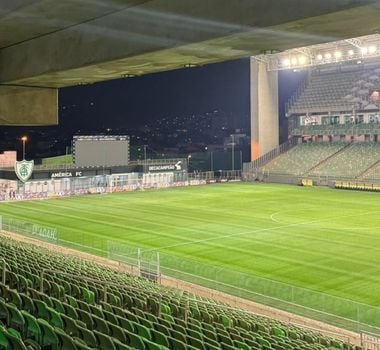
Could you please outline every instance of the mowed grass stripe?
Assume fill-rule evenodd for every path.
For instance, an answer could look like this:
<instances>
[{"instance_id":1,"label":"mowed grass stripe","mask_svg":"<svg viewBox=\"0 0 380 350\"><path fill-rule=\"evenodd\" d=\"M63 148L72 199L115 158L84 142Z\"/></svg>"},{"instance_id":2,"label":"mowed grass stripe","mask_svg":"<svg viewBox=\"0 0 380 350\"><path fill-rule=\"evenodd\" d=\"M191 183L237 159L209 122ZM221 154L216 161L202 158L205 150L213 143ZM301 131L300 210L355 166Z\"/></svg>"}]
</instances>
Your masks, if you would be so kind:
<instances>
[{"instance_id":1,"label":"mowed grass stripe","mask_svg":"<svg viewBox=\"0 0 380 350\"><path fill-rule=\"evenodd\" d=\"M108 236L108 231L110 228L119 230L123 230L123 235L126 235L126 230L134 229L132 231L136 231L139 233L148 234L150 238L152 235L157 234L168 237L173 237L167 234L151 230L144 227L130 226L127 227L121 223L116 222L107 220L104 221L99 218L98 219L86 217L82 215L66 214L61 211L54 212L54 216L59 216L63 218L67 223L68 220L77 221L82 221L82 224L85 224L86 230L84 231L88 231L90 235L99 236L97 237L103 238ZM30 211L42 214L46 213L45 209L38 209L36 207L27 209ZM102 228L104 226L105 230L100 230L97 228ZM130 231L126 236L131 237ZM39 202L40 207L44 203ZM79 211L76 207L75 211L76 213ZM66 238L66 234L64 234L64 238ZM120 239L122 236L120 234Z\"/></svg>"},{"instance_id":2,"label":"mowed grass stripe","mask_svg":"<svg viewBox=\"0 0 380 350\"><path fill-rule=\"evenodd\" d=\"M380 207L378 194L370 193L337 191L323 188L300 188L292 186L259 184L227 184L218 185L100 196L87 196L40 202L0 204L0 212L58 228L65 239L98 246L110 239L150 248L169 247L165 251L179 257L184 256L225 268L265 277L377 305L379 301L375 292L369 293L367 288L375 289L379 282L379 269L375 266L379 255L378 214ZM275 212L279 223L270 219ZM349 227L358 228L357 232Z\"/></svg>"},{"instance_id":3,"label":"mowed grass stripe","mask_svg":"<svg viewBox=\"0 0 380 350\"><path fill-rule=\"evenodd\" d=\"M173 230L176 222L172 219L171 221L167 219L171 217L166 215L163 220L162 218L164 215L159 214L160 220L154 220L145 218L143 219L136 215L131 215L131 212L141 212L148 217L152 217L156 215L156 213L152 211L140 211L135 209L131 209L127 208L128 215L125 219L126 229L133 229L137 227L141 226L141 223L151 225L156 229L161 225L163 230ZM126 213L126 209L116 205L112 204L112 208L108 209L102 209L101 213L98 213L98 217L104 218L106 221L110 219L116 219L120 220L120 216ZM204 235L204 233L219 236L221 232L218 229L218 232L209 229L205 230L198 227L202 223L206 223L196 219L197 229L192 228L187 226L187 221L183 222L182 230L190 232L190 233ZM79 207L77 206L75 211L89 214L93 213L93 209L88 206L83 206ZM50 203L47 205L66 210L71 210L71 206L65 206L58 204L54 203ZM188 223L194 224L194 221L188 220ZM132 222L137 223L136 226L129 224ZM231 229L231 225L229 225L227 229ZM161 229L158 229L158 233L160 233ZM176 235L176 241L178 238Z\"/></svg>"}]
</instances>

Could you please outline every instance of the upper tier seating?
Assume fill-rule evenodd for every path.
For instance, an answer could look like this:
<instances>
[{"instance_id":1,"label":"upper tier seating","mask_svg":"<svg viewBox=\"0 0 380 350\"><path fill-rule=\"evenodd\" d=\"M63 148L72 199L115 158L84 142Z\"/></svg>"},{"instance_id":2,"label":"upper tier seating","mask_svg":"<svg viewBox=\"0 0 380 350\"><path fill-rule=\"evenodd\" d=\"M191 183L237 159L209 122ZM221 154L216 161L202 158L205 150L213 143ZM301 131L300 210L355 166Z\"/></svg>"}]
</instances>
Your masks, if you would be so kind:
<instances>
[{"instance_id":1,"label":"upper tier seating","mask_svg":"<svg viewBox=\"0 0 380 350\"><path fill-rule=\"evenodd\" d=\"M380 71L378 67L360 68L354 71L338 72L313 72L310 76L306 86L297 98L293 97L294 101L288 108L288 114L301 114L323 112L331 112L352 111L353 108L367 109L378 109L370 100L370 95L371 91L376 85L379 80L379 75Z\"/></svg>"},{"instance_id":2,"label":"upper tier seating","mask_svg":"<svg viewBox=\"0 0 380 350\"><path fill-rule=\"evenodd\" d=\"M319 166L310 173L310 175L317 176L328 176L342 178L354 178L358 176L370 167L380 160L380 142L363 142L361 143L355 143L348 147L340 153Z\"/></svg>"},{"instance_id":3,"label":"upper tier seating","mask_svg":"<svg viewBox=\"0 0 380 350\"><path fill-rule=\"evenodd\" d=\"M380 134L380 124L366 124L347 124L325 125L315 125L301 126L292 130L292 135L344 135L349 134L353 135L374 134Z\"/></svg>"},{"instance_id":4,"label":"upper tier seating","mask_svg":"<svg viewBox=\"0 0 380 350\"><path fill-rule=\"evenodd\" d=\"M344 344L340 341L306 329L235 310L229 309L211 299L198 297L190 293L175 289L166 288L141 278L131 276L101 265L70 257L8 239L0 238L0 256L6 263L6 283L0 285L0 349L63 349L67 350L86 349L121 350L127 349L150 350L163 350L167 349L182 350L250 349L301 350L348 349L348 345ZM103 283L112 283L106 290ZM54 270L41 274L42 269Z\"/></svg>"},{"instance_id":5,"label":"upper tier seating","mask_svg":"<svg viewBox=\"0 0 380 350\"><path fill-rule=\"evenodd\" d=\"M337 152L347 145L345 142L323 143L313 142L315 143L306 143L300 144L291 149L287 152L274 159L263 167L262 170L271 174L278 174L301 175L307 173L312 168L324 160Z\"/></svg>"},{"instance_id":6,"label":"upper tier seating","mask_svg":"<svg viewBox=\"0 0 380 350\"><path fill-rule=\"evenodd\" d=\"M360 72L347 72L345 73L338 73L316 74L311 75L309 83L295 102L288 111L289 114L313 112L324 112L338 110L351 110L353 104L343 98L350 92L350 90L353 86L354 82L360 79Z\"/></svg>"}]
</instances>

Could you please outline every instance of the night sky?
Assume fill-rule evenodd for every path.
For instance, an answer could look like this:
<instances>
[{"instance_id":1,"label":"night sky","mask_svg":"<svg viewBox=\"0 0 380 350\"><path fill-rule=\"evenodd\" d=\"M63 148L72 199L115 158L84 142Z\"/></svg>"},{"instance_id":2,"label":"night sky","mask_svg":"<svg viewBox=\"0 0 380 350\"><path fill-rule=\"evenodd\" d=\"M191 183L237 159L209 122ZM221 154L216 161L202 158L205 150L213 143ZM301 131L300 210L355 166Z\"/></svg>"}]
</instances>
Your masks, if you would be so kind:
<instances>
[{"instance_id":1,"label":"night sky","mask_svg":"<svg viewBox=\"0 0 380 350\"><path fill-rule=\"evenodd\" d=\"M93 134L104 133L106 128L112 129L111 134L124 129L137 128L164 117L185 116L200 114L215 110L221 110L237 119L235 125L248 125L250 106L250 89L249 85L250 69L250 59L238 60L203 66L122 79L81 86L64 88L59 90L59 125L47 127L0 127L0 151L15 149L20 151L21 145L20 138L24 133L29 136L27 151L29 158L45 157L65 153L66 146L70 145L73 134ZM295 73L291 71L280 72L279 87L280 91L281 141L286 141L287 131L284 106L286 101L294 91L304 73Z\"/></svg>"},{"instance_id":2,"label":"night sky","mask_svg":"<svg viewBox=\"0 0 380 350\"><path fill-rule=\"evenodd\" d=\"M219 109L240 114L247 114L250 108L249 97L249 58L227 62L154 74L99 83L91 85L60 89L60 122L62 127L94 129L98 128L137 127L150 120L168 115L185 114L196 114L215 109ZM69 112L62 110L63 106L71 106L76 105L75 112L71 108Z\"/></svg>"}]
</instances>

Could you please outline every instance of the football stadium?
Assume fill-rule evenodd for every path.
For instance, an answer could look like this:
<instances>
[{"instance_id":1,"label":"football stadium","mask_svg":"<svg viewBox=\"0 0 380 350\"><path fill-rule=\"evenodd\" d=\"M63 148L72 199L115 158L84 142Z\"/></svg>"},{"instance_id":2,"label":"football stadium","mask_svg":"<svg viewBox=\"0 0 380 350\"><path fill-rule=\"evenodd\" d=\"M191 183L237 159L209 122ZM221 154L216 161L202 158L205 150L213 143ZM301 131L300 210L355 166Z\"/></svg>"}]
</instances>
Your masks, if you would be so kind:
<instances>
[{"instance_id":1,"label":"football stadium","mask_svg":"<svg viewBox=\"0 0 380 350\"><path fill-rule=\"evenodd\" d=\"M380 78L379 0L272 1L190 0L173 2L164 0L98 1L21 0L0 2L0 125L45 126L58 123L59 89L250 57L250 160L237 169L234 150L226 154L226 166L217 171L190 171L190 157L132 159L130 135L75 135L72 141L72 154L41 160L38 164L25 158L26 137L22 139L22 156L15 151L3 150L0 159L0 350L83 350L90 349L113 350L233 350L380 350L380 235ZM279 88L290 72L298 75L297 86L283 102Z\"/></svg>"}]
</instances>

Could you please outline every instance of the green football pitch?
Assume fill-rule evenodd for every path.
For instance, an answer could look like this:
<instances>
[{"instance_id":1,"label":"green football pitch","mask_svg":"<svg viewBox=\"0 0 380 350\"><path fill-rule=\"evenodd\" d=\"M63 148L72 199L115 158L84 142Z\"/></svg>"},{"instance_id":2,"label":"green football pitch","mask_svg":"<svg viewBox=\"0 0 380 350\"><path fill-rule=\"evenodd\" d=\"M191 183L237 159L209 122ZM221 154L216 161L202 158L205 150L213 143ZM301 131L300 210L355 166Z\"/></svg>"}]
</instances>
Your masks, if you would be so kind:
<instances>
[{"instance_id":1,"label":"green football pitch","mask_svg":"<svg viewBox=\"0 0 380 350\"><path fill-rule=\"evenodd\" d=\"M40 201L4 203L0 205L0 215L10 216L58 229L60 239L100 249L106 250L108 239L173 255L180 259L192 259L202 264L214 266L214 271L221 271L220 276L231 274L227 283L240 283L244 276L256 276L355 301L380 307L380 194L376 193L336 190L327 188L311 188L272 184L230 183L140 192L85 196ZM318 307L318 297L311 306Z\"/></svg>"}]
</instances>

